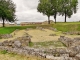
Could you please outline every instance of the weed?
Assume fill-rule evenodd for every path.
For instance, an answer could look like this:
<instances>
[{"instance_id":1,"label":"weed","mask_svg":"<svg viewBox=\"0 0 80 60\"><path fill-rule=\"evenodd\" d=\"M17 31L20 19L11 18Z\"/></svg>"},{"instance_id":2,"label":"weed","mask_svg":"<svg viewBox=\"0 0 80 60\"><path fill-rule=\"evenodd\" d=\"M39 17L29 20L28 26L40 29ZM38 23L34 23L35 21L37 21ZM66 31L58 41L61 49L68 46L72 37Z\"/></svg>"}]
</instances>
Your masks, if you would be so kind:
<instances>
[{"instance_id":1,"label":"weed","mask_svg":"<svg viewBox=\"0 0 80 60\"><path fill-rule=\"evenodd\" d=\"M30 42L29 45L30 47L34 46L33 42Z\"/></svg>"},{"instance_id":2,"label":"weed","mask_svg":"<svg viewBox=\"0 0 80 60\"><path fill-rule=\"evenodd\" d=\"M1 54L5 54L8 53L7 50L3 50L2 49Z\"/></svg>"}]
</instances>

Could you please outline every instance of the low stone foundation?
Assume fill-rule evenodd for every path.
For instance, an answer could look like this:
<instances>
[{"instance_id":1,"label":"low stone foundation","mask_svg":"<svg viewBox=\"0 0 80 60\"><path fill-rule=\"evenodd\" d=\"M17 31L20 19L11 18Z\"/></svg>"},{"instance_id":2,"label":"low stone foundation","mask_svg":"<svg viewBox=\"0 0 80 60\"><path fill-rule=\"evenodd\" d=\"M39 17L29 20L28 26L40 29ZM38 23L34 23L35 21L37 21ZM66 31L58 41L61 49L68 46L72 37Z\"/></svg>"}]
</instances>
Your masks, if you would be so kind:
<instances>
[{"instance_id":1,"label":"low stone foundation","mask_svg":"<svg viewBox=\"0 0 80 60\"><path fill-rule=\"evenodd\" d=\"M1 38L6 39L14 37L10 34L1 34L0 37L0 39L3 39Z\"/></svg>"},{"instance_id":2,"label":"low stone foundation","mask_svg":"<svg viewBox=\"0 0 80 60\"><path fill-rule=\"evenodd\" d=\"M14 48L16 47L19 48L26 46L28 46L31 41L30 37L26 36L22 37L19 37L13 40L8 41L8 40L5 41L0 43L0 46L4 46L7 47L5 46Z\"/></svg>"},{"instance_id":3,"label":"low stone foundation","mask_svg":"<svg viewBox=\"0 0 80 60\"><path fill-rule=\"evenodd\" d=\"M60 36L59 41L60 41L68 47L75 46L76 46L80 45L80 38L78 37L77 37L73 39L63 36Z\"/></svg>"},{"instance_id":4,"label":"low stone foundation","mask_svg":"<svg viewBox=\"0 0 80 60\"><path fill-rule=\"evenodd\" d=\"M33 48L29 47L29 42L30 44L31 40L29 36L24 36L26 37L19 37L14 40L10 41L5 41L1 43L0 44L0 50L6 50L6 51L19 54L27 56L25 55L33 55L38 57L45 58L52 60L80 60L80 45L75 45L77 46L73 45L73 42L78 40L80 38L76 39L78 38L74 38L73 40L67 37L62 36L58 39L68 47L66 48L56 48L52 49L42 48Z\"/></svg>"},{"instance_id":5,"label":"low stone foundation","mask_svg":"<svg viewBox=\"0 0 80 60\"><path fill-rule=\"evenodd\" d=\"M63 32L63 34L70 35L80 35L80 31L72 31L68 32Z\"/></svg>"}]
</instances>

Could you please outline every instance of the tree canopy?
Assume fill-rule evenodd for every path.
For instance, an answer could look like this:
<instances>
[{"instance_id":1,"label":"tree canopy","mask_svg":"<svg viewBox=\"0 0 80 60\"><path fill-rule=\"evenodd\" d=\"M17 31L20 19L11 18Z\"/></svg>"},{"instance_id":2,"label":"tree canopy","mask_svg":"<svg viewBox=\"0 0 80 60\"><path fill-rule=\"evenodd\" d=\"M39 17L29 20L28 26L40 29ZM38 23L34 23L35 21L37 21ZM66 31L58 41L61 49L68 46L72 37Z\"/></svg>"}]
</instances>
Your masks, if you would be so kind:
<instances>
[{"instance_id":1,"label":"tree canopy","mask_svg":"<svg viewBox=\"0 0 80 60\"><path fill-rule=\"evenodd\" d=\"M77 11L78 0L39 0L39 3L37 8L38 12L43 13L43 14L48 16L48 22L50 21L49 17L52 16L54 16L55 22L56 24L56 18L57 14L64 16L65 14L65 23L66 21L66 17L70 17L69 18L74 14L72 13L76 13ZM49 24L50 24L51 23L49 23Z\"/></svg>"},{"instance_id":2,"label":"tree canopy","mask_svg":"<svg viewBox=\"0 0 80 60\"><path fill-rule=\"evenodd\" d=\"M66 17L70 18L73 14L74 13L78 12L77 11L78 0L62 0L61 5L62 9L61 7L61 14L62 16L65 15L65 23L66 21Z\"/></svg>"},{"instance_id":3,"label":"tree canopy","mask_svg":"<svg viewBox=\"0 0 80 60\"><path fill-rule=\"evenodd\" d=\"M37 8L38 12L43 13L45 15L47 15L48 19L48 24L50 24L50 17L53 13L52 6L50 0L40 0Z\"/></svg>"},{"instance_id":4,"label":"tree canopy","mask_svg":"<svg viewBox=\"0 0 80 60\"><path fill-rule=\"evenodd\" d=\"M4 28L5 21L14 22L15 20L15 5L12 0L0 0L0 18L1 18L3 22L3 26Z\"/></svg>"}]
</instances>

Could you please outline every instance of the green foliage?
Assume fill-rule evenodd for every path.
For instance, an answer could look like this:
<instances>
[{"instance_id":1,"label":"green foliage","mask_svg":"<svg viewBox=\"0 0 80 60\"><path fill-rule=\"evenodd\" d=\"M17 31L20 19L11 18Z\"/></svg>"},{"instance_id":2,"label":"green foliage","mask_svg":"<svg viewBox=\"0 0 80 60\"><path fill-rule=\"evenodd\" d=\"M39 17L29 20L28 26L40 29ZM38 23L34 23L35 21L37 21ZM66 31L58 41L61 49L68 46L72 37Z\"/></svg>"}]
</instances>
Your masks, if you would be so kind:
<instances>
[{"instance_id":1,"label":"green foliage","mask_svg":"<svg viewBox=\"0 0 80 60\"><path fill-rule=\"evenodd\" d=\"M33 42L30 42L29 45L31 47L34 45Z\"/></svg>"},{"instance_id":2,"label":"green foliage","mask_svg":"<svg viewBox=\"0 0 80 60\"><path fill-rule=\"evenodd\" d=\"M64 14L65 16L65 23L66 21L66 17L70 18L71 16L71 14L72 16L74 12L75 14L77 10L78 0L60 0L62 1L60 6L61 6L60 14L63 16Z\"/></svg>"},{"instance_id":3,"label":"green foliage","mask_svg":"<svg viewBox=\"0 0 80 60\"><path fill-rule=\"evenodd\" d=\"M10 22L14 22L15 20L15 4L11 1L13 0L0 0L0 17L3 21L3 26L4 28L4 24L5 20Z\"/></svg>"},{"instance_id":4,"label":"green foliage","mask_svg":"<svg viewBox=\"0 0 80 60\"><path fill-rule=\"evenodd\" d=\"M3 54L9 53L6 51L8 50L2 50L0 53Z\"/></svg>"},{"instance_id":5,"label":"green foliage","mask_svg":"<svg viewBox=\"0 0 80 60\"><path fill-rule=\"evenodd\" d=\"M51 1L53 13L55 21L56 24L56 17L60 9L60 0L51 0L50 3Z\"/></svg>"},{"instance_id":6,"label":"green foliage","mask_svg":"<svg viewBox=\"0 0 80 60\"><path fill-rule=\"evenodd\" d=\"M52 5L50 1L51 0L40 0L37 8L38 12L43 13L45 15L47 15L48 19L48 24L50 24L50 17L53 13Z\"/></svg>"},{"instance_id":7,"label":"green foliage","mask_svg":"<svg viewBox=\"0 0 80 60\"><path fill-rule=\"evenodd\" d=\"M37 8L38 12L43 13L43 14L48 16L48 20L49 22L49 17L53 15L55 20L55 24L56 22L56 18L57 14L62 15L62 16L65 15L65 23L66 21L66 17L70 18L73 14L74 13L78 12L77 11L78 0L39 0L39 3Z\"/></svg>"}]
</instances>

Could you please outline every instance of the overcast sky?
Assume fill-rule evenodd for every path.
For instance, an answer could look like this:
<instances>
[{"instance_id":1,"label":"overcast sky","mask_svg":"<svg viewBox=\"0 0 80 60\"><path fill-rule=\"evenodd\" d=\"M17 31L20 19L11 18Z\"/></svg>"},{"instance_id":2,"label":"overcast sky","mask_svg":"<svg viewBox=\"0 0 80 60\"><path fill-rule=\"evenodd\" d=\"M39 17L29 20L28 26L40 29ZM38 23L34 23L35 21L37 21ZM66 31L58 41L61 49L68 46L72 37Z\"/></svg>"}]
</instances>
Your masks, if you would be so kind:
<instances>
[{"instance_id":1,"label":"overcast sky","mask_svg":"<svg viewBox=\"0 0 80 60\"><path fill-rule=\"evenodd\" d=\"M40 0L13 0L13 1L16 5L16 16L18 21L17 22L19 23L23 21L24 22L39 22L46 21L47 20L47 16L45 16L41 13L37 12L37 8L39 1ZM78 6L78 10L76 14L72 15L73 16L69 19L68 17L67 20L68 21L79 21L80 19L80 8L79 10L80 6L80 0L78 0L79 2ZM57 21L64 21L64 17L60 16L57 16ZM53 16L52 18L51 16L51 20L54 20Z\"/></svg>"}]
</instances>

